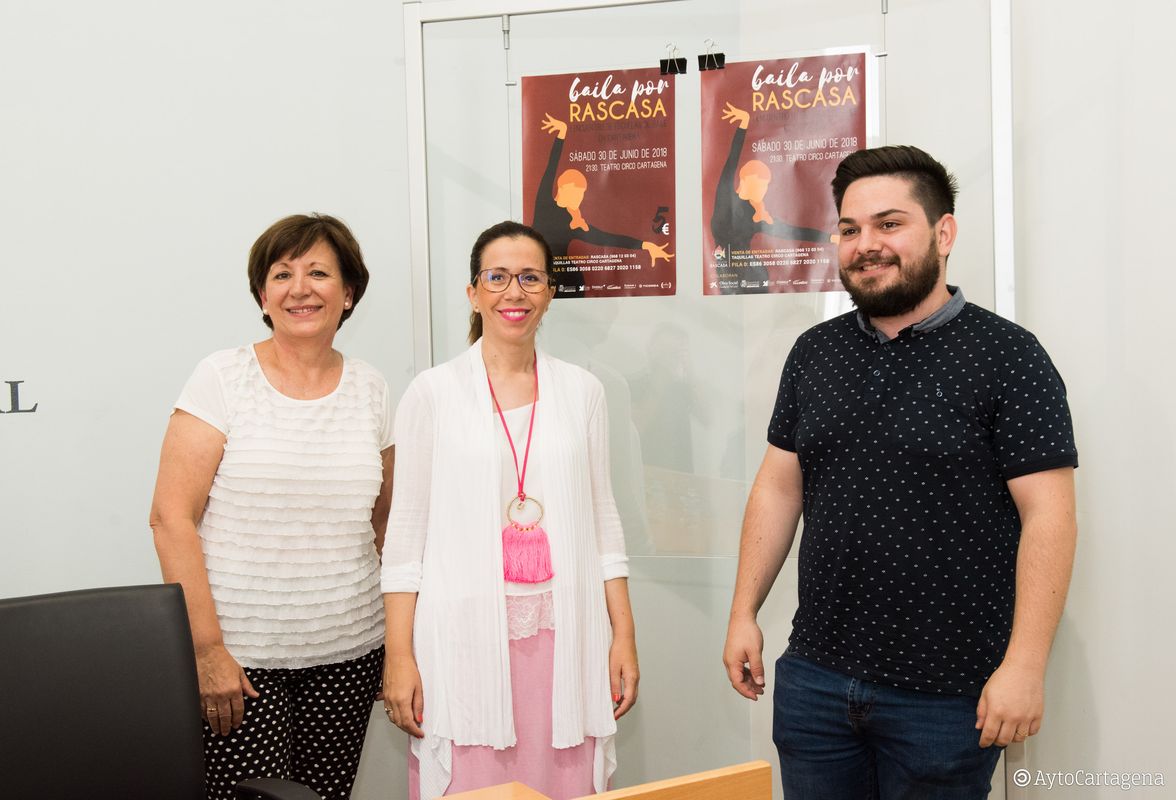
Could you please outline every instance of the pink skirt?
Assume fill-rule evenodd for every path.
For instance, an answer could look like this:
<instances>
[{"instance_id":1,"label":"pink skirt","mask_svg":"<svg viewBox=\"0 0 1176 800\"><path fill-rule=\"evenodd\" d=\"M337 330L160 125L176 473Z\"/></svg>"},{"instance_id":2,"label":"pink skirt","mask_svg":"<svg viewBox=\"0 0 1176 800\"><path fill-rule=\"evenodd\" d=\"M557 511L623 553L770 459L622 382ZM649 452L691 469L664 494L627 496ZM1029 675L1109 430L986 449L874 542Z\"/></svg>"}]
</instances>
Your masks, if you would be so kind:
<instances>
[{"instance_id":1,"label":"pink skirt","mask_svg":"<svg viewBox=\"0 0 1176 800\"><path fill-rule=\"evenodd\" d=\"M592 794L595 739L590 737L576 747L555 750L552 746L552 682L554 647L554 630L541 629L534 636L509 641L509 649L513 710L517 741L515 747L499 750L486 746L452 746L452 780L446 795L517 781L555 800L565 800ZM409 752L409 800L420 800L418 760Z\"/></svg>"}]
</instances>

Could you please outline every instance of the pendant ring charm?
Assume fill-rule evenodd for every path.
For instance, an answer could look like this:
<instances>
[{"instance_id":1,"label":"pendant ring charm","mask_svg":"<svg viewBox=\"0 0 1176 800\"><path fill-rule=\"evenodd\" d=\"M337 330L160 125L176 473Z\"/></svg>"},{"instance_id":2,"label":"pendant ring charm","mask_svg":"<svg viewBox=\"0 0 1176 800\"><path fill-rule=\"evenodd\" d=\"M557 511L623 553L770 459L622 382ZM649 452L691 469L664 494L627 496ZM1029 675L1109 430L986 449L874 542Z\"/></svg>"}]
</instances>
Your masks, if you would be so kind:
<instances>
[{"instance_id":1,"label":"pendant ring charm","mask_svg":"<svg viewBox=\"0 0 1176 800\"><path fill-rule=\"evenodd\" d=\"M539 501L532 497L527 496L522 499L512 498L508 503L505 511L507 520L517 529L522 530L529 530L539 525L544 515L544 510L542 505ZM538 516L532 521L525 523L521 523L515 520L513 513L521 511L530 504L533 504L538 510Z\"/></svg>"}]
</instances>

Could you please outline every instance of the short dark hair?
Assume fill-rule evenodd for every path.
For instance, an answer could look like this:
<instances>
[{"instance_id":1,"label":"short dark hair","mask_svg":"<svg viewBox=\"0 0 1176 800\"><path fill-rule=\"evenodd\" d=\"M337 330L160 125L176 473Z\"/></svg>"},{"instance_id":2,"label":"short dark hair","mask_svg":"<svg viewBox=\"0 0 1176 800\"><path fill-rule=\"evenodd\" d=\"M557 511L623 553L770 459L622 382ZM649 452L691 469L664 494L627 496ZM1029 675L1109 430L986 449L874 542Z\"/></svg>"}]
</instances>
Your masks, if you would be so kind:
<instances>
[{"instance_id":1,"label":"short dark hair","mask_svg":"<svg viewBox=\"0 0 1176 800\"><path fill-rule=\"evenodd\" d=\"M544 258L544 267L548 277L554 279L554 258L550 246L539 232L534 228L512 220L505 220L485 229L476 239L470 253L470 285L476 285L479 273L482 269L482 256L486 248L493 242L502 238L529 238L539 246ZM482 336L483 329L481 315L471 310L468 341L471 345Z\"/></svg>"},{"instance_id":2,"label":"short dark hair","mask_svg":"<svg viewBox=\"0 0 1176 800\"><path fill-rule=\"evenodd\" d=\"M261 296L270 267L281 259L300 257L320 241L331 247L339 263L343 284L352 291L352 306L343 310L338 327L350 316L365 292L370 276L359 245L350 229L341 220L326 214L313 213L309 215L299 214L285 217L272 224L255 242L250 251L247 268L251 294L261 308ZM272 329L273 325L269 316L263 314L263 322Z\"/></svg>"},{"instance_id":3,"label":"short dark hair","mask_svg":"<svg viewBox=\"0 0 1176 800\"><path fill-rule=\"evenodd\" d=\"M856 151L845 158L838 166L831 184L836 208L840 212L845 192L854 181L868 177L893 175L910 181L912 194L924 210L929 222L934 224L945 214L954 213L958 186L957 180L943 165L921 149L908 145L895 145Z\"/></svg>"}]
</instances>

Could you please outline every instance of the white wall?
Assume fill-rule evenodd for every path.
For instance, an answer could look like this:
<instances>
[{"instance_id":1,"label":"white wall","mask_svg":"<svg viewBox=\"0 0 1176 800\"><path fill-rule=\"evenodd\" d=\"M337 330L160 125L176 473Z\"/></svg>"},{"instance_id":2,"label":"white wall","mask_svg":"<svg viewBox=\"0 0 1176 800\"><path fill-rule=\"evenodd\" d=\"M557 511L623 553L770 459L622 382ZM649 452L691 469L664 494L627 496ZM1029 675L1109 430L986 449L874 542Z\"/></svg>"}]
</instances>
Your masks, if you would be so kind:
<instances>
[{"instance_id":1,"label":"white wall","mask_svg":"<svg viewBox=\"0 0 1176 800\"><path fill-rule=\"evenodd\" d=\"M21 381L21 403L36 413L0 415L0 597L160 580L147 520L161 438L175 397L197 360L214 350L267 337L249 292L244 268L249 245L272 221L291 212L322 211L349 222L363 248L372 277L368 292L336 340L337 348L377 365L398 397L412 375L401 5L387 0L326 4L304 0L220 0L184 5L128 0L95 3L51 0L0 4L0 379ZM404 747L391 744L379 713L364 761L365 787L355 795L383 799L404 782ZM8 387L0 382L0 412L9 410Z\"/></svg>"},{"instance_id":2,"label":"white wall","mask_svg":"<svg viewBox=\"0 0 1176 800\"><path fill-rule=\"evenodd\" d=\"M94 4L52 0L0 5L0 330L0 380L22 380L22 405L39 404L34 414L0 414L0 594L10 595L159 580L147 518L161 438L173 400L197 360L214 350L267 337L248 289L244 266L250 244L272 221L289 213L317 210L338 215L353 226L373 275L369 291L336 341L339 348L382 369L398 394L411 374L400 4L370 0L331 6L300 0L234 2L219 0L186 6L124 0ZM8 410L8 388L0 384L0 410Z\"/></svg>"},{"instance_id":3,"label":"white wall","mask_svg":"<svg viewBox=\"0 0 1176 800\"><path fill-rule=\"evenodd\" d=\"M1135 790L1129 796L1172 796L1176 779L1170 724L1176 708L1169 686L1175 649L1169 620L1176 605L1176 529L1171 505L1176 492L1176 359L1172 357L1171 238L1174 216L1172 146L1176 115L1168 86L1171 74L1171 31L1176 28L1176 6L1156 0L1105 4L1036 0L1013 4L1018 314L1048 349L1066 380L1078 438L1079 549L1069 602L1056 641L1048 679L1045 730L1028 745L1025 767L1033 771L1166 772L1167 789ZM1049 790L1033 786L1026 797L1122 797L1120 788Z\"/></svg>"}]
</instances>

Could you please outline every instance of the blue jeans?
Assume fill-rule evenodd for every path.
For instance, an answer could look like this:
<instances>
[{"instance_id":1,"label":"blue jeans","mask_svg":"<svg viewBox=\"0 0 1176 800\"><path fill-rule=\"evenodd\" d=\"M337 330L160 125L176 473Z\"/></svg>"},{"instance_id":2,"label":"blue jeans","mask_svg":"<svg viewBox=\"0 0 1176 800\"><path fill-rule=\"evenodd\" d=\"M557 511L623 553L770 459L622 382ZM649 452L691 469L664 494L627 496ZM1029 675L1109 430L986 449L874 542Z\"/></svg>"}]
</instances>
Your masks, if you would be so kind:
<instances>
[{"instance_id":1,"label":"blue jeans","mask_svg":"<svg viewBox=\"0 0 1176 800\"><path fill-rule=\"evenodd\" d=\"M976 698L925 693L884 686L853 678L787 652L776 661L773 738L779 752L784 800L986 800L1000 747L980 748L976 719Z\"/></svg>"}]
</instances>

